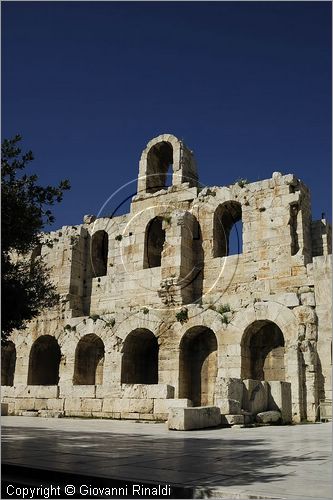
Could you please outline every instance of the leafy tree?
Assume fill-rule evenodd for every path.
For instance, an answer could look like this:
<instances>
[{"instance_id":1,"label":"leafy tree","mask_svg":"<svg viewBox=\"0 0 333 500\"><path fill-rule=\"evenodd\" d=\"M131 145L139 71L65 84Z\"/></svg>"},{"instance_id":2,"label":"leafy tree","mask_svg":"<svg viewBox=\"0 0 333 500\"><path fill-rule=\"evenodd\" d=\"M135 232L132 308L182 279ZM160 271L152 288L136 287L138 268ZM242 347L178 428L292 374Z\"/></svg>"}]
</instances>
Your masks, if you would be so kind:
<instances>
[{"instance_id":1,"label":"leafy tree","mask_svg":"<svg viewBox=\"0 0 333 500\"><path fill-rule=\"evenodd\" d=\"M54 223L54 217L49 207L62 200L64 191L70 188L68 180L61 181L58 187L47 186L43 187L37 184L38 179L37 175L27 175L23 171L33 159L32 151L22 154L19 144L21 137L17 135L12 139L5 139L2 144L2 158L1 162L2 182L2 227L1 231L2 241L1 255L2 275L2 340L3 342L14 329L24 329L27 322L37 316L43 308L56 306L59 299L55 287L51 282L47 268L41 257L29 258L31 253L41 244L41 232L46 224Z\"/></svg>"}]
</instances>

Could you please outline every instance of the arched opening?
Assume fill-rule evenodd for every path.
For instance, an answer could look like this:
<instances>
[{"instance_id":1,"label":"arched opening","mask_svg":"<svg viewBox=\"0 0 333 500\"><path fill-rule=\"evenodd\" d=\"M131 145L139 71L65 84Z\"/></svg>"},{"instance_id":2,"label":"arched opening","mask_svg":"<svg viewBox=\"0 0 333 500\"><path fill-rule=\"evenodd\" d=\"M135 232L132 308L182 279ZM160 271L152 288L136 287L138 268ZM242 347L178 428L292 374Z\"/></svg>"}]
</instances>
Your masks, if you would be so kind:
<instances>
[{"instance_id":1,"label":"arched opening","mask_svg":"<svg viewBox=\"0 0 333 500\"><path fill-rule=\"evenodd\" d=\"M186 218L186 222L183 226L182 234L181 255L181 279L177 282L181 286L183 303L201 302L204 270L204 254L202 242L202 235L200 225L196 217L192 215Z\"/></svg>"},{"instance_id":2,"label":"arched opening","mask_svg":"<svg viewBox=\"0 0 333 500\"><path fill-rule=\"evenodd\" d=\"M91 247L91 255L92 269L94 277L103 276L107 274L108 247L108 234L104 230L100 230L93 234L92 238Z\"/></svg>"},{"instance_id":3,"label":"arched opening","mask_svg":"<svg viewBox=\"0 0 333 500\"><path fill-rule=\"evenodd\" d=\"M258 320L253 323L245 330L241 345L241 378L248 379L272 381L285 381L284 348L284 339L283 334L279 327L273 322L266 320Z\"/></svg>"},{"instance_id":4,"label":"arched opening","mask_svg":"<svg viewBox=\"0 0 333 500\"><path fill-rule=\"evenodd\" d=\"M165 231L163 228L163 221L161 217L156 217L150 221L146 229L145 236L144 266L144 268L152 268L161 266L161 256L165 239Z\"/></svg>"},{"instance_id":5,"label":"arched opening","mask_svg":"<svg viewBox=\"0 0 333 500\"><path fill-rule=\"evenodd\" d=\"M105 349L103 341L95 334L87 334L81 338L77 345L75 353L75 360L73 382L74 385L99 385L103 383L103 370Z\"/></svg>"},{"instance_id":6,"label":"arched opening","mask_svg":"<svg viewBox=\"0 0 333 500\"><path fill-rule=\"evenodd\" d=\"M213 253L214 257L224 257L230 255L238 254L242 253L242 235L243 231L242 222L242 212L240 203L233 201L229 201L218 206L214 213L213 230Z\"/></svg>"},{"instance_id":7,"label":"arched opening","mask_svg":"<svg viewBox=\"0 0 333 500\"><path fill-rule=\"evenodd\" d=\"M14 378L16 361L16 349L14 344L12 341L8 341L5 345L2 346L1 351L1 385L6 386L13 386L14 382Z\"/></svg>"},{"instance_id":8,"label":"arched opening","mask_svg":"<svg viewBox=\"0 0 333 500\"><path fill-rule=\"evenodd\" d=\"M180 376L179 385L179 397L190 399L194 406L214 405L215 384L217 373L217 342L216 337L213 331L206 327L197 326L188 330L182 339L180 346L180 366L179 372Z\"/></svg>"},{"instance_id":9,"label":"arched opening","mask_svg":"<svg viewBox=\"0 0 333 500\"><path fill-rule=\"evenodd\" d=\"M155 336L150 330L138 328L133 331L127 336L123 347L123 351L121 375L121 383L132 384L158 384L158 354L159 350L157 338Z\"/></svg>"},{"instance_id":10,"label":"arched opening","mask_svg":"<svg viewBox=\"0 0 333 500\"><path fill-rule=\"evenodd\" d=\"M28 385L57 385L59 381L59 367L61 356L60 348L55 337L48 335L44 335L37 339L32 346L30 353L29 360L28 381Z\"/></svg>"},{"instance_id":11,"label":"arched opening","mask_svg":"<svg viewBox=\"0 0 333 500\"><path fill-rule=\"evenodd\" d=\"M149 151L147 157L146 186L146 192L153 193L165 188L172 183L173 150L172 146L169 142L161 141L152 147Z\"/></svg>"}]
</instances>

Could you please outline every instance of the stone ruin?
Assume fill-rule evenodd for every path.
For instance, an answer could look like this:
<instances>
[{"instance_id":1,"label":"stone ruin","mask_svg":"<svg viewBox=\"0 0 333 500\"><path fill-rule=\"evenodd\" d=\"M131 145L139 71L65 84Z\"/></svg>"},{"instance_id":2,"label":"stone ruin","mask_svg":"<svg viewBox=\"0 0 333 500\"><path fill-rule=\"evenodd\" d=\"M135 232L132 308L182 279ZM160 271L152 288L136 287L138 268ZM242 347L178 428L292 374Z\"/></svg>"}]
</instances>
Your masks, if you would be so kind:
<instances>
[{"instance_id":1,"label":"stone ruin","mask_svg":"<svg viewBox=\"0 0 333 500\"><path fill-rule=\"evenodd\" d=\"M2 350L2 403L10 415L75 416L166 421L170 412L190 415L192 407L216 407L220 409L222 423L239 424L266 410L279 410L284 422L315 421L318 417L319 400L331 400L331 228L325 219L312 221L309 188L293 175L275 172L270 179L251 183L241 180L229 186L203 188L199 185L194 156L181 140L172 135L164 134L150 141L140 158L137 194L132 199L129 213L112 217L85 216L82 225L67 226L43 236L45 242L28 257L37 260L41 255L48 266L61 298L60 304L54 309L46 310L23 331L13 333L8 344ZM238 227L239 253L230 245L230 236Z\"/></svg>"}]
</instances>

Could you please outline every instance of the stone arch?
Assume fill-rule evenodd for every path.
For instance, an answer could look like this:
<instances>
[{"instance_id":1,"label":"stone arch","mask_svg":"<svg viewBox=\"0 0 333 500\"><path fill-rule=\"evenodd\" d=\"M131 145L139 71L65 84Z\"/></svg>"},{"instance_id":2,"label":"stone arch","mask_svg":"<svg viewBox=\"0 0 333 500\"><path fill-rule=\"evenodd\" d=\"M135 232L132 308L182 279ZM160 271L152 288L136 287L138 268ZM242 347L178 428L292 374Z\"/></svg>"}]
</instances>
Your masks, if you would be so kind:
<instances>
[{"instance_id":1,"label":"stone arch","mask_svg":"<svg viewBox=\"0 0 333 500\"><path fill-rule=\"evenodd\" d=\"M181 340L180 346L179 369L179 397L189 399L193 402L194 406L214 405L215 386L217 371L217 339L214 333L210 328L202 326L195 326L188 329Z\"/></svg>"},{"instance_id":2,"label":"stone arch","mask_svg":"<svg viewBox=\"0 0 333 500\"><path fill-rule=\"evenodd\" d=\"M253 323L260 320L269 321L273 322L279 327L283 334L285 342L285 346L287 347L296 345L298 340L298 322L296 317L289 308L277 302L269 301L265 302L257 302L241 310L237 313L228 327L227 331L232 332L235 343L241 344L243 335L247 327Z\"/></svg>"},{"instance_id":3,"label":"stone arch","mask_svg":"<svg viewBox=\"0 0 333 500\"><path fill-rule=\"evenodd\" d=\"M182 226L181 233L181 264L179 285L182 290L183 303L187 304L190 303L201 302L202 296L204 269L204 253L201 226L197 217L193 214L189 212L185 212L179 215L177 223Z\"/></svg>"},{"instance_id":4,"label":"stone arch","mask_svg":"<svg viewBox=\"0 0 333 500\"><path fill-rule=\"evenodd\" d=\"M161 216L156 216L149 222L146 228L145 234L144 253L144 260L143 267L148 268L161 267L161 257L165 240L165 230L163 227L163 220Z\"/></svg>"},{"instance_id":5,"label":"stone arch","mask_svg":"<svg viewBox=\"0 0 333 500\"><path fill-rule=\"evenodd\" d=\"M103 383L103 370L105 350L104 344L100 337L94 334L85 334L79 341L76 348L75 353L74 373L73 380L73 385L98 385Z\"/></svg>"},{"instance_id":6,"label":"stone arch","mask_svg":"<svg viewBox=\"0 0 333 500\"><path fill-rule=\"evenodd\" d=\"M122 350L121 383L134 384L158 384L158 361L159 347L157 339L153 333L150 330L142 328L137 328L128 334L124 342Z\"/></svg>"},{"instance_id":7,"label":"stone arch","mask_svg":"<svg viewBox=\"0 0 333 500\"><path fill-rule=\"evenodd\" d=\"M168 178L169 170L173 168L173 147L171 143L166 141L161 141L150 148L147 157L147 179L146 188L147 192L152 193L166 188L168 183L171 183Z\"/></svg>"},{"instance_id":8,"label":"stone arch","mask_svg":"<svg viewBox=\"0 0 333 500\"><path fill-rule=\"evenodd\" d=\"M91 246L91 259L93 275L94 277L98 277L103 276L107 274L108 248L108 242L109 240L107 231L102 230L98 230L92 235Z\"/></svg>"},{"instance_id":9,"label":"stone arch","mask_svg":"<svg viewBox=\"0 0 333 500\"><path fill-rule=\"evenodd\" d=\"M50 335L42 335L34 342L30 350L28 374L28 385L57 385L59 381L59 368L61 357L61 351L57 339Z\"/></svg>"},{"instance_id":10,"label":"stone arch","mask_svg":"<svg viewBox=\"0 0 333 500\"><path fill-rule=\"evenodd\" d=\"M167 187L165 182L168 169L172 165L172 185L180 185L185 182L188 182L190 187L197 186L198 182L195 160L191 151L187 148L183 142L171 134L163 134L151 140L147 145L141 156L139 169L138 188L138 192L153 193Z\"/></svg>"},{"instance_id":11,"label":"stone arch","mask_svg":"<svg viewBox=\"0 0 333 500\"><path fill-rule=\"evenodd\" d=\"M214 213L213 224L213 257L224 257L234 253L242 254L242 212L241 203L234 201L227 201L219 205L218 205ZM236 230L237 248L233 249L230 242L230 237L234 227ZM240 222L240 227L235 226Z\"/></svg>"},{"instance_id":12,"label":"stone arch","mask_svg":"<svg viewBox=\"0 0 333 500\"><path fill-rule=\"evenodd\" d=\"M225 334L221 336L221 341L224 345L220 361L221 363L221 369L219 375L223 377L234 377L241 378L241 361L243 336L249 326L258 321L271 322L276 324L282 332L284 339L284 347L285 351L284 358L285 380L291 383L292 402L294 418L300 419L304 413L304 398L302 392L302 388L304 384L304 371L302 365L302 354L300 351L298 339L298 322L296 316L288 307L273 301L257 302L238 312L225 330Z\"/></svg>"},{"instance_id":13,"label":"stone arch","mask_svg":"<svg viewBox=\"0 0 333 500\"><path fill-rule=\"evenodd\" d=\"M242 338L241 347L241 378L246 379L273 381L285 381L284 344L285 346L283 333L276 323L266 320L257 320L249 325L245 330Z\"/></svg>"},{"instance_id":14,"label":"stone arch","mask_svg":"<svg viewBox=\"0 0 333 500\"><path fill-rule=\"evenodd\" d=\"M2 346L1 351L1 386L14 386L14 378L16 362L16 350L15 345L12 341L8 341L5 345Z\"/></svg>"}]
</instances>

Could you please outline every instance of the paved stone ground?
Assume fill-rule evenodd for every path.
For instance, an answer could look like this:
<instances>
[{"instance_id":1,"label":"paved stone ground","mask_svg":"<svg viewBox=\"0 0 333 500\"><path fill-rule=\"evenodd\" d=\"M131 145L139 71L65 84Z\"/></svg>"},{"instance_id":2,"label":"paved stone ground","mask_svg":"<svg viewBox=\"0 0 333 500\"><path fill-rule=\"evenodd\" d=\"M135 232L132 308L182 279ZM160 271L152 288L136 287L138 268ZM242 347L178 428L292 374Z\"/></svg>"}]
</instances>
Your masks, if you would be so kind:
<instances>
[{"instance_id":1,"label":"paved stone ground","mask_svg":"<svg viewBox=\"0 0 333 500\"><path fill-rule=\"evenodd\" d=\"M82 475L87 485L87 478L110 478L123 481L152 482L192 488L192 496L199 497L249 498L324 499L332 498L331 477L331 423L275 427L216 429L186 432L168 431L165 424L141 423L122 421L79 419L57 419L22 417L2 417L2 462L6 464Z\"/></svg>"}]
</instances>

